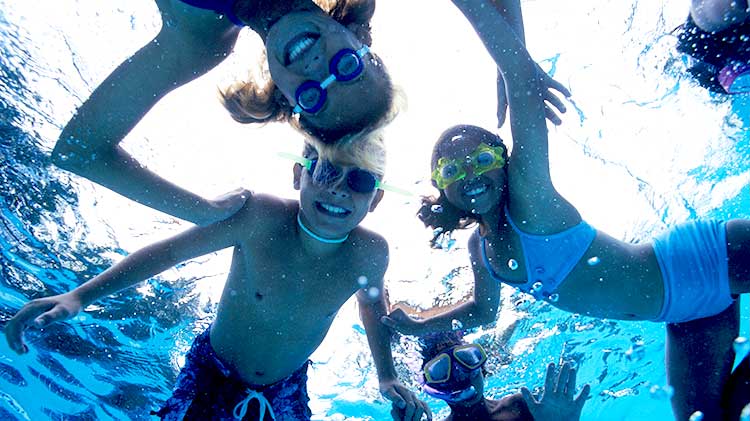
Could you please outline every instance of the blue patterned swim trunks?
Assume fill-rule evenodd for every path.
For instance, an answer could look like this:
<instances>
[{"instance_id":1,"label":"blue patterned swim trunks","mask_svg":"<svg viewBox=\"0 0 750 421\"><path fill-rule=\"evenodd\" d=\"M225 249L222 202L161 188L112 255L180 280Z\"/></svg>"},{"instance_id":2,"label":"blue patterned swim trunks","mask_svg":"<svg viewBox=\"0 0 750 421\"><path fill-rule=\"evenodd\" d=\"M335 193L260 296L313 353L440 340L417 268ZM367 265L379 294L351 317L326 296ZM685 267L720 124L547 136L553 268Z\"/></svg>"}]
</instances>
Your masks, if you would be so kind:
<instances>
[{"instance_id":1,"label":"blue patterned swim trunks","mask_svg":"<svg viewBox=\"0 0 750 421\"><path fill-rule=\"evenodd\" d=\"M308 405L309 399L307 391L307 370L309 361L289 376L273 384L264 386L254 386L243 382L235 372L219 359L210 343L210 327L195 339L185 359L185 364L178 377L172 395L158 412L151 412L166 421L179 420L242 420L265 421L277 420L292 421L310 421L311 411Z\"/></svg>"}]
</instances>

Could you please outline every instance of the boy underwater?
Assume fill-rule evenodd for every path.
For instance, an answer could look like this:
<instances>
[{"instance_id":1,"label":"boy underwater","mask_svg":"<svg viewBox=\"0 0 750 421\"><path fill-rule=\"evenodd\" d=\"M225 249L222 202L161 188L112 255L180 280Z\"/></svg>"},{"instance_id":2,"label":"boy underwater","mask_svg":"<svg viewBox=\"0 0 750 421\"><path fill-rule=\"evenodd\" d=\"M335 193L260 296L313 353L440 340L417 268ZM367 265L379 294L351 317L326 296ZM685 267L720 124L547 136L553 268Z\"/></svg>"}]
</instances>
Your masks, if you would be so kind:
<instances>
[{"instance_id":1,"label":"boy underwater","mask_svg":"<svg viewBox=\"0 0 750 421\"><path fill-rule=\"evenodd\" d=\"M377 371L381 393L404 411L410 420L431 419L429 408L398 381L391 355L389 330L378 321L387 314L383 294L383 277L388 265L388 244L382 236L358 226L368 213L374 211L383 196L380 180L384 172L384 147L379 133L369 138L320 152L306 142L304 154L294 166L294 188L299 190L299 200L289 200L248 191L245 206L232 217L204 227L196 227L132 253L115 265L69 292L28 302L7 324L4 332L11 349L20 354L29 351L23 340L23 330L28 326L39 328L73 317L96 300L143 281L183 261L229 247L234 248L230 269L215 319L210 328L196 338L178 378L172 396L156 414L163 419L204 419L309 420L311 415L306 385L309 357L322 342L341 306L355 293Z\"/></svg>"}]
</instances>

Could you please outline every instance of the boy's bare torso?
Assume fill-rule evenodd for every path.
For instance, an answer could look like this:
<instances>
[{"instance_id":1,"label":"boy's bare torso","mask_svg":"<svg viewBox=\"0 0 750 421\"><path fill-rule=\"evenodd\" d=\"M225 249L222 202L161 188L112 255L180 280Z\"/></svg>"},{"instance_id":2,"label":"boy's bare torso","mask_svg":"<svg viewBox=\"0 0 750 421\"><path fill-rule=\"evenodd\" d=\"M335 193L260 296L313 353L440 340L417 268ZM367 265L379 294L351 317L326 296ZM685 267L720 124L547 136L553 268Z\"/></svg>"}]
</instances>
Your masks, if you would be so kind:
<instances>
[{"instance_id":1,"label":"boy's bare torso","mask_svg":"<svg viewBox=\"0 0 750 421\"><path fill-rule=\"evenodd\" d=\"M297 203L292 201L284 202L278 201L272 212L266 212L262 215L248 213L240 219L241 223L262 225L250 238L240 239L234 250L231 267L211 333L211 344L221 359L235 369L242 379L252 384L265 385L279 381L300 367L320 344L328 331L338 310L359 289L358 278L362 276L380 281L384 270L385 256L378 256L376 243L383 242L375 235L361 228L355 229L346 242L338 246L328 255L313 255L304 248L305 234L300 231L296 223Z\"/></svg>"}]
</instances>

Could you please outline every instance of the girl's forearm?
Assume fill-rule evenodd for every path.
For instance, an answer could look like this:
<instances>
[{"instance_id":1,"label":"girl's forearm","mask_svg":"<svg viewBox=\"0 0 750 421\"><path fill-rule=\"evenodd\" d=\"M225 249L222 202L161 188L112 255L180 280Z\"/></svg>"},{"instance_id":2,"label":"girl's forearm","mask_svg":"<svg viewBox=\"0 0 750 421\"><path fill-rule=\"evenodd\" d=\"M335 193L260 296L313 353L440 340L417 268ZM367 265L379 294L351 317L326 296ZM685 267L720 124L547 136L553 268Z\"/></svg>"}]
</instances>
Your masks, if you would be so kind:
<instances>
[{"instance_id":1,"label":"girl's forearm","mask_svg":"<svg viewBox=\"0 0 750 421\"><path fill-rule=\"evenodd\" d=\"M493 308L482 309L477 306L473 298L468 301L440 314L427 318L422 321L422 330L425 332L436 332L453 330L457 328L462 329L468 329L477 327L494 322L497 309Z\"/></svg>"},{"instance_id":2,"label":"girl's forearm","mask_svg":"<svg viewBox=\"0 0 750 421\"><path fill-rule=\"evenodd\" d=\"M538 90L540 96L542 91L536 72L536 65L529 55L521 41L500 12L490 0L453 0L453 2L464 15L474 28L490 54L502 72L509 86L516 86L526 92ZM530 92L531 96L538 92Z\"/></svg>"}]
</instances>

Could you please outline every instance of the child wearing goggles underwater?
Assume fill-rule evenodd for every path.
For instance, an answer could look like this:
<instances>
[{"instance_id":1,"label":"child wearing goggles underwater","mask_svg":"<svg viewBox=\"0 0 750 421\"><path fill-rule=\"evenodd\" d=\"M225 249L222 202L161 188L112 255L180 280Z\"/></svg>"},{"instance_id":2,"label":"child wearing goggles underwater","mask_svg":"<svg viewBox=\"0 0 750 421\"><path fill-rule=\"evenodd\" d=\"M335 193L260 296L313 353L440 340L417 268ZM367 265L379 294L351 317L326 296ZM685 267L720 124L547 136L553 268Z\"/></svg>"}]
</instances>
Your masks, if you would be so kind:
<instances>
[{"instance_id":1,"label":"child wearing goggles underwater","mask_svg":"<svg viewBox=\"0 0 750 421\"><path fill-rule=\"evenodd\" d=\"M443 313L420 320L411 319L403 310L396 310L382 321L404 333L418 335L428 332L450 330L456 319L466 328L494 322L500 303L500 284L509 285L561 309L596 317L625 320L649 320L667 323L667 368L669 381L675 392L672 402L677 419L686 420L694 411L701 410L707 419L719 419L725 415L720 396L731 371L733 359L732 344L739 331L736 295L750 291L750 220L690 221L672 228L649 243L632 244L611 237L583 221L577 209L554 188L550 173L543 92L546 88L536 71L536 66L511 27L490 0L452 0L473 25L505 77L509 94L514 151L507 157L500 137L479 127L466 125L451 127L443 133L432 151L432 179L439 192L439 198L426 198L419 215L425 224L443 233L479 224L468 245L474 277L474 298ZM701 388L694 387L695 379L700 379Z\"/></svg>"},{"instance_id":2,"label":"child wearing goggles underwater","mask_svg":"<svg viewBox=\"0 0 750 421\"><path fill-rule=\"evenodd\" d=\"M206 199L169 182L140 164L119 144L158 101L170 92L208 72L230 55L243 27L248 27L259 35L264 45L270 80L236 82L222 91L222 102L235 121L245 124L286 122L309 138L322 144L348 143L387 125L397 114L396 90L383 63L370 49L371 40L370 22L375 10L375 0L283 0L269 1L247 0L156 0L163 24L157 36L125 61L97 87L64 128L52 153L53 162L58 166L107 187L132 200L193 223L204 225L226 218L242 207L244 200L240 190L212 199Z\"/></svg>"},{"instance_id":3,"label":"child wearing goggles underwater","mask_svg":"<svg viewBox=\"0 0 750 421\"><path fill-rule=\"evenodd\" d=\"M422 380L424 392L433 397L445 401L450 408L450 414L445 421L491 421L495 420L512 421L578 421L584 404L591 389L588 384L583 387L580 393L576 398L576 370L564 363L558 371L553 363L548 366L544 390L536 398L525 386L520 393L505 396L498 400L487 399L484 395L484 376L483 367L488 357L480 344L466 343L458 331L430 334L420 338L421 350L423 359ZM393 408L394 419L400 411Z\"/></svg>"},{"instance_id":4,"label":"child wearing goggles underwater","mask_svg":"<svg viewBox=\"0 0 750 421\"><path fill-rule=\"evenodd\" d=\"M245 191L245 206L229 219L189 230L133 253L106 271L67 293L30 301L6 324L5 333L10 347L19 354L29 351L23 341L23 330L30 326L38 328L73 317L96 300L145 280L183 261L229 247L234 247L233 259L215 320L209 329L197 337L187 356L172 396L156 414L166 420L242 419L292 421L310 419L306 382L310 356L324 339L339 309L352 295L356 295L379 381L381 393L404 411L410 421L431 419L429 408L399 382L391 359L390 332L378 322L387 313L383 293L383 276L388 265L388 244L382 236L358 226L367 214L375 210L384 192L362 184L303 169L300 164L294 164L294 186L299 192L299 200L289 200ZM336 156L320 157L313 146L306 144L304 157L344 170L361 169L382 179L384 147L379 136L336 149Z\"/></svg>"}]
</instances>

